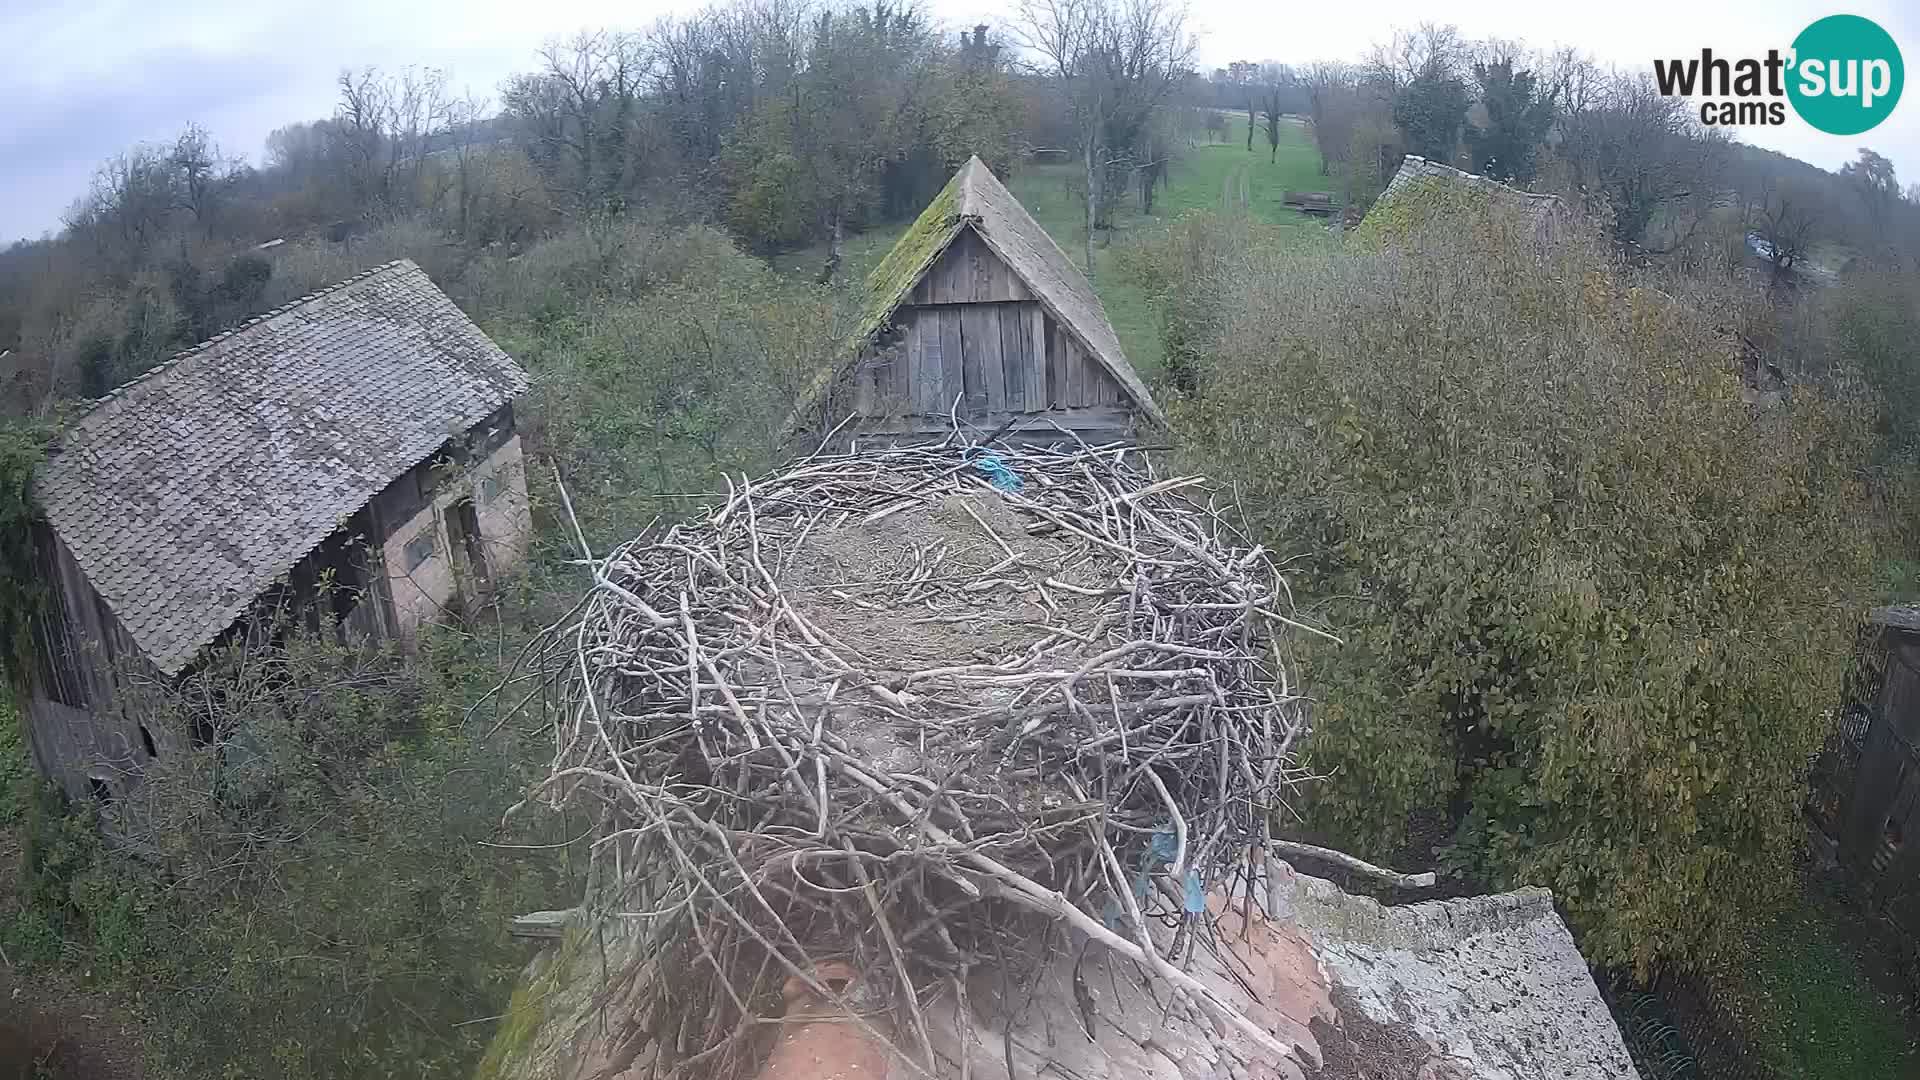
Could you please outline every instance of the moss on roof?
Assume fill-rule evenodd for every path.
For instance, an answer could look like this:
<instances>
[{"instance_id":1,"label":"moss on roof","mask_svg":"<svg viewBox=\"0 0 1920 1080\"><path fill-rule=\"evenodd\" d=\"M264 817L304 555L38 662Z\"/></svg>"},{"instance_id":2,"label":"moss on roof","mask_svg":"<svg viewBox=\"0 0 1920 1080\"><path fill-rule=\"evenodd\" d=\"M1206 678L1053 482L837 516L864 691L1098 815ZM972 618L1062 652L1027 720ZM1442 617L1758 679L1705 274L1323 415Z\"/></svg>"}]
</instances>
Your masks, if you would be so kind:
<instances>
[{"instance_id":1,"label":"moss on roof","mask_svg":"<svg viewBox=\"0 0 1920 1080\"><path fill-rule=\"evenodd\" d=\"M1136 406L1157 425L1167 422L1142 380L1127 361L1098 296L1083 273L976 155L960 168L867 277L860 299L859 317L848 344L851 365L964 227L974 228L983 242L1034 294L1036 298L1091 357L1120 383ZM794 421L812 411L829 387L848 367L820 374L803 396Z\"/></svg>"},{"instance_id":2,"label":"moss on roof","mask_svg":"<svg viewBox=\"0 0 1920 1080\"><path fill-rule=\"evenodd\" d=\"M1422 176L1395 187L1390 198L1383 196L1352 231L1354 240L1389 243L1403 240L1423 226L1436 220L1482 210L1492 202L1492 193L1479 187L1449 181L1433 176Z\"/></svg>"},{"instance_id":3,"label":"moss on roof","mask_svg":"<svg viewBox=\"0 0 1920 1080\"><path fill-rule=\"evenodd\" d=\"M1413 155L1407 155L1388 186L1350 235L1363 242L1390 243L1402 241L1428 223L1443 217L1451 218L1470 213L1484 213L1493 205L1512 210L1538 230L1551 230L1552 222L1562 206L1555 195L1532 192Z\"/></svg>"},{"instance_id":4,"label":"moss on roof","mask_svg":"<svg viewBox=\"0 0 1920 1080\"><path fill-rule=\"evenodd\" d=\"M865 286L867 296L861 311L853 344L856 349L883 326L902 300L951 241L963 223L959 205L963 169L937 194L881 261L868 275Z\"/></svg>"}]
</instances>

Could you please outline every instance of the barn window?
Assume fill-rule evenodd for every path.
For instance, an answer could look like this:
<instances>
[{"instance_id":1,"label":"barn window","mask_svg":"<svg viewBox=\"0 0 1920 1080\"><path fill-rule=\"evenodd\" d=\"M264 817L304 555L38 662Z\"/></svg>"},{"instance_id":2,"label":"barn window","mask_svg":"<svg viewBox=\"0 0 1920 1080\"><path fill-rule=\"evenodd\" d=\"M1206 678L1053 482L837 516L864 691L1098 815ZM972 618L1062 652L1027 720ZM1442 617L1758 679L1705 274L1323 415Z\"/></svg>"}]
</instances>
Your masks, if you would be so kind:
<instances>
[{"instance_id":1,"label":"barn window","mask_svg":"<svg viewBox=\"0 0 1920 1080\"><path fill-rule=\"evenodd\" d=\"M156 743L149 729L143 724L139 724L138 728L143 748L150 759L157 759L158 753Z\"/></svg>"},{"instance_id":2,"label":"barn window","mask_svg":"<svg viewBox=\"0 0 1920 1080\"><path fill-rule=\"evenodd\" d=\"M488 475L480 479L478 486L478 500L482 505L490 504L498 497L504 487L495 475Z\"/></svg>"},{"instance_id":3,"label":"barn window","mask_svg":"<svg viewBox=\"0 0 1920 1080\"><path fill-rule=\"evenodd\" d=\"M106 778L96 775L88 775L87 780L88 795L102 806L110 805L114 797L110 782Z\"/></svg>"},{"instance_id":4,"label":"barn window","mask_svg":"<svg viewBox=\"0 0 1920 1080\"><path fill-rule=\"evenodd\" d=\"M410 572L418 568L433 556L435 548L434 530L430 528L423 530L404 545L406 571Z\"/></svg>"}]
</instances>

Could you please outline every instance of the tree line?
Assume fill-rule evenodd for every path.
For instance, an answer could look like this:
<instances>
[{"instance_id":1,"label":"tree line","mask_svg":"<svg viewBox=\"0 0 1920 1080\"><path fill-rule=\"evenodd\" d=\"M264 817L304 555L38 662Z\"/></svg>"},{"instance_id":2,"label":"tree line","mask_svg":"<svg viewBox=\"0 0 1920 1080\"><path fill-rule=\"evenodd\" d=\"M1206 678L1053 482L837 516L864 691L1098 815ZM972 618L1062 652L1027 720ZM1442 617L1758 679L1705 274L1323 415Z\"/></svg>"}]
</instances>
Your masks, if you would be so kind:
<instances>
[{"instance_id":1,"label":"tree line","mask_svg":"<svg viewBox=\"0 0 1920 1080\"><path fill-rule=\"evenodd\" d=\"M356 69L339 74L333 114L272 131L258 167L225 153L205 130L191 125L171 144L138 145L104 163L54 235L0 253L0 365L13 411L76 396L94 396L259 309L270 291L274 241L317 237L349 248L368 233L404 220L432 230L458 251L518 250L592 219L634 214L723 225L745 249L764 255L821 246L820 281L838 278L848 233L912 217L970 154L1004 173L1032 149L1067 149L1086 164L1082 193L1093 228L1108 228L1116 201L1137 190L1146 209L1178 148L1175 97L1192 79L1193 39L1174 0L1035 0L1007 31L945 32L914 6L886 0L847 4L797 0L732 0L637 31L590 30L542 47L532 68L505 81L495 102L457 91L444 71Z\"/></svg>"},{"instance_id":2,"label":"tree line","mask_svg":"<svg viewBox=\"0 0 1920 1080\"><path fill-rule=\"evenodd\" d=\"M1194 99L1209 111L1244 110L1250 152L1257 129L1279 111L1308 116L1323 172L1356 213L1367 209L1389 183L1403 156L1414 154L1519 186L1565 194L1608 221L1609 235L1636 257L1738 265L1750 253L1783 285L1805 268L1820 245L1844 246L1878 265L1920 265L1920 197L1901 189L1890 160L1868 148L1836 174L1729 138L1723 129L1699 124L1687 99L1664 96L1648 72L1607 69L1569 49L1541 53L1509 40L1468 41L1452 26L1426 24L1377 44L1360 63L1323 62L1296 69L1280 64L1237 62L1212 72Z\"/></svg>"}]
</instances>

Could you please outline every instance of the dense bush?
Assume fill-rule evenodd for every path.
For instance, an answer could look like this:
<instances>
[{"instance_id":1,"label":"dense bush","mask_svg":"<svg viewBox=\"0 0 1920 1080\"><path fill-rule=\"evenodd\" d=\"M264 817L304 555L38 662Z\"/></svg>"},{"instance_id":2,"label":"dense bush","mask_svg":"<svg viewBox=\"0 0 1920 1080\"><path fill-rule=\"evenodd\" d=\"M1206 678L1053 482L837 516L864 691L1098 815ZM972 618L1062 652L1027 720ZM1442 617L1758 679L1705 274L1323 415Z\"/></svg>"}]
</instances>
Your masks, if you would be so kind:
<instances>
[{"instance_id":1,"label":"dense bush","mask_svg":"<svg viewBox=\"0 0 1920 1080\"><path fill-rule=\"evenodd\" d=\"M1392 846L1412 811L1448 812L1458 824L1454 862L1499 885L1549 885L1599 962L1691 961L1713 946L1734 911L1779 895L1796 844L1807 760L1818 745L1878 536L1862 480L1872 447L1869 413L1841 380L1768 411L1742 404L1729 345L1704 312L1632 283L1576 225L1549 247L1526 225L1479 198L1383 239L1328 252L1240 254L1184 290L1217 298L1204 323L1218 328L1184 416L1189 453L1239 490L1255 524L1304 571L1312 601L1349 640L1309 656L1309 680L1324 694L1306 753L1327 778L1312 797L1312 819L1375 852Z\"/></svg>"},{"instance_id":2,"label":"dense bush","mask_svg":"<svg viewBox=\"0 0 1920 1080\"><path fill-rule=\"evenodd\" d=\"M710 228L652 229L624 221L605 233L588 230L565 234L475 278L474 287L503 313L487 326L537 377L522 413L532 447L561 465L590 538L596 546L628 538L677 504L658 495L718 490L720 472L759 472L782 451L783 432L802 394L845 353L853 312L843 295L777 274ZM549 284L577 280L577 290Z\"/></svg>"},{"instance_id":3,"label":"dense bush","mask_svg":"<svg viewBox=\"0 0 1920 1080\"><path fill-rule=\"evenodd\" d=\"M466 714L496 677L499 642L445 632L430 635L421 656L340 647L322 634L227 650L178 686L153 687L136 706L163 749L125 800L105 809L65 808L41 786L11 804L26 846L20 905L0 927L7 954L24 968L56 967L130 1007L143 1021L154 1064L163 1075L316 1077L465 1076L490 1032L479 1020L496 1012L526 955L505 933L512 914L563 905L577 891L557 850L502 850L480 842L526 842L525 828L502 832L499 814L523 792L539 753L489 708Z\"/></svg>"},{"instance_id":4,"label":"dense bush","mask_svg":"<svg viewBox=\"0 0 1920 1080\"><path fill-rule=\"evenodd\" d=\"M1122 272L1138 283L1155 302L1163 348L1162 375L1171 390L1192 393L1234 307L1245 299L1234 286L1221 288L1222 283L1242 281L1253 252L1269 248L1298 248L1311 243L1314 233L1206 211L1191 211L1165 224L1148 229L1141 241L1115 249Z\"/></svg>"}]
</instances>

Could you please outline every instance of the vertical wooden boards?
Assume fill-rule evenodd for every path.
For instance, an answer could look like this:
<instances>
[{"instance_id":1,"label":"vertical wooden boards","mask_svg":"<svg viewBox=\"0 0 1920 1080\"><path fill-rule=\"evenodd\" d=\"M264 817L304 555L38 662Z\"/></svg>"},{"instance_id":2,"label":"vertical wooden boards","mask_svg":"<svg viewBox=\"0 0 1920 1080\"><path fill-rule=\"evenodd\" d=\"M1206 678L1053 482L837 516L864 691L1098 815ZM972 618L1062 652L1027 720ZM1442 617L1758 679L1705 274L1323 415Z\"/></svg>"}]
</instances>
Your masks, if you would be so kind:
<instances>
[{"instance_id":1,"label":"vertical wooden boards","mask_svg":"<svg viewBox=\"0 0 1920 1080\"><path fill-rule=\"evenodd\" d=\"M962 308L963 345L971 362L977 364L980 377L980 391L981 411L988 413L1001 413L1007 408L1007 400L1004 367L1002 323L1003 312L1011 313L1015 310L1009 305L994 303L972 305ZM969 398L975 397L970 387Z\"/></svg>"},{"instance_id":2,"label":"vertical wooden boards","mask_svg":"<svg viewBox=\"0 0 1920 1080\"><path fill-rule=\"evenodd\" d=\"M1058 358L1059 376L1059 390L1053 397L1057 407L1074 407L1084 404L1086 359L1078 344L1060 323L1054 321L1051 325L1055 341L1052 347Z\"/></svg>"},{"instance_id":3,"label":"vertical wooden boards","mask_svg":"<svg viewBox=\"0 0 1920 1080\"><path fill-rule=\"evenodd\" d=\"M963 372L964 353L961 340L960 307L948 306L937 309L941 347L944 359L939 370L940 396L935 409L936 415L946 415L965 391Z\"/></svg>"},{"instance_id":4,"label":"vertical wooden boards","mask_svg":"<svg viewBox=\"0 0 1920 1080\"><path fill-rule=\"evenodd\" d=\"M1125 399L1118 381L1095 359L1089 355L1085 359L1086 379L1086 387L1084 404L1091 406L1101 406L1121 403Z\"/></svg>"},{"instance_id":5,"label":"vertical wooden boards","mask_svg":"<svg viewBox=\"0 0 1920 1080\"><path fill-rule=\"evenodd\" d=\"M1033 294L1027 287L1004 263L1000 263L1003 273L1003 288L1005 300L1016 302L1027 302L1033 300Z\"/></svg>"},{"instance_id":6,"label":"vertical wooden boards","mask_svg":"<svg viewBox=\"0 0 1920 1080\"><path fill-rule=\"evenodd\" d=\"M1002 283L1011 276L1007 269L972 229L964 231L972 274L971 299L977 302L995 302L1001 300Z\"/></svg>"},{"instance_id":7,"label":"vertical wooden boards","mask_svg":"<svg viewBox=\"0 0 1920 1080\"><path fill-rule=\"evenodd\" d=\"M915 353L913 377L912 413L930 415L945 412L939 402L943 391L942 373L945 366L945 343L942 337L937 308L922 308L915 311L914 329Z\"/></svg>"},{"instance_id":8,"label":"vertical wooden boards","mask_svg":"<svg viewBox=\"0 0 1920 1080\"><path fill-rule=\"evenodd\" d=\"M1057 408L1062 406L1064 362L1060 352L1060 336L1056 322L1048 314L1044 319L1044 349L1046 381L1045 408Z\"/></svg>"},{"instance_id":9,"label":"vertical wooden boards","mask_svg":"<svg viewBox=\"0 0 1920 1080\"><path fill-rule=\"evenodd\" d=\"M1083 407L1092 403L1097 364L1073 337L1065 334L1072 359L1070 366L1072 389L1072 406Z\"/></svg>"},{"instance_id":10,"label":"vertical wooden boards","mask_svg":"<svg viewBox=\"0 0 1920 1080\"><path fill-rule=\"evenodd\" d=\"M1004 409L1014 412L1026 411L1026 386L1028 357L1025 343L1029 320L1025 304L1010 304L1000 310L1001 347Z\"/></svg>"},{"instance_id":11,"label":"vertical wooden boards","mask_svg":"<svg viewBox=\"0 0 1920 1080\"><path fill-rule=\"evenodd\" d=\"M1032 293L1005 262L998 257L972 229L963 229L933 263L909 294L906 302L918 306L950 304L1019 302L1033 299Z\"/></svg>"},{"instance_id":12,"label":"vertical wooden boards","mask_svg":"<svg viewBox=\"0 0 1920 1080\"><path fill-rule=\"evenodd\" d=\"M960 326L960 345L963 400L960 407L960 415L978 418L986 413L987 405L982 339L985 329L983 323L984 305L973 304L954 307Z\"/></svg>"},{"instance_id":13,"label":"vertical wooden boards","mask_svg":"<svg viewBox=\"0 0 1920 1080\"><path fill-rule=\"evenodd\" d=\"M912 357L915 350L915 333L913 324L910 320L903 327L895 348L895 354L891 370L891 393L888 406L888 415L904 415L912 412Z\"/></svg>"},{"instance_id":14,"label":"vertical wooden boards","mask_svg":"<svg viewBox=\"0 0 1920 1080\"><path fill-rule=\"evenodd\" d=\"M877 378L885 363L883 352L878 351L870 344L861 354L853 372L853 409L858 415L870 416L875 414L877 396L874 389Z\"/></svg>"},{"instance_id":15,"label":"vertical wooden boards","mask_svg":"<svg viewBox=\"0 0 1920 1080\"><path fill-rule=\"evenodd\" d=\"M1027 314L1027 331L1025 341L1025 412L1038 412L1047 409L1049 401L1048 380L1047 316L1039 303L1030 301L1023 304L1022 308Z\"/></svg>"}]
</instances>

